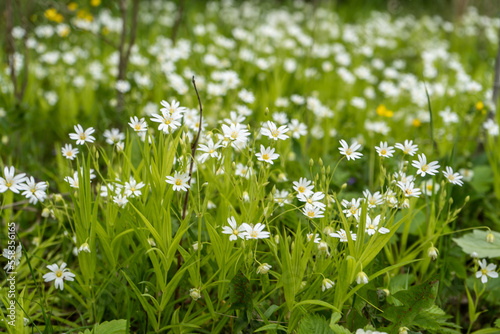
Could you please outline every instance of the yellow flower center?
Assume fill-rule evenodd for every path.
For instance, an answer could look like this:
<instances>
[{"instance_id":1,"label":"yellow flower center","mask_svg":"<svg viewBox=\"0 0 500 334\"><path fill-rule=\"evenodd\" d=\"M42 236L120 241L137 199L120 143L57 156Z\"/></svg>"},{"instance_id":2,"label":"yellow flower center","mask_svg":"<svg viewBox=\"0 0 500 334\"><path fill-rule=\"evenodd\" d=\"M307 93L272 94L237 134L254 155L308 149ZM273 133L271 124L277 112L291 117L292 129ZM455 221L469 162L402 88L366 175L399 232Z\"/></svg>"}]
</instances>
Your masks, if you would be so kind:
<instances>
[{"instance_id":1,"label":"yellow flower center","mask_svg":"<svg viewBox=\"0 0 500 334\"><path fill-rule=\"evenodd\" d=\"M235 131L233 131L231 135L232 140L233 139L236 139L238 135L239 134Z\"/></svg>"},{"instance_id":2,"label":"yellow flower center","mask_svg":"<svg viewBox=\"0 0 500 334\"><path fill-rule=\"evenodd\" d=\"M182 180L181 179L177 179L175 182L176 185L179 186L182 184Z\"/></svg>"},{"instance_id":3,"label":"yellow flower center","mask_svg":"<svg viewBox=\"0 0 500 334\"><path fill-rule=\"evenodd\" d=\"M454 175L449 175L448 178L449 180L453 181L455 179Z\"/></svg>"},{"instance_id":4,"label":"yellow flower center","mask_svg":"<svg viewBox=\"0 0 500 334\"><path fill-rule=\"evenodd\" d=\"M381 155L386 155L387 153L386 149L382 149L381 151Z\"/></svg>"},{"instance_id":5,"label":"yellow flower center","mask_svg":"<svg viewBox=\"0 0 500 334\"><path fill-rule=\"evenodd\" d=\"M427 189L428 191L432 191L433 187L432 183L431 185L430 183L428 186L427 184Z\"/></svg>"},{"instance_id":6,"label":"yellow flower center","mask_svg":"<svg viewBox=\"0 0 500 334\"><path fill-rule=\"evenodd\" d=\"M63 273L62 270L58 269L56 272L56 275L59 279L61 277Z\"/></svg>"},{"instance_id":7,"label":"yellow flower center","mask_svg":"<svg viewBox=\"0 0 500 334\"><path fill-rule=\"evenodd\" d=\"M141 129L141 125L139 123L135 125L134 128L137 132L138 131Z\"/></svg>"},{"instance_id":8,"label":"yellow flower center","mask_svg":"<svg viewBox=\"0 0 500 334\"><path fill-rule=\"evenodd\" d=\"M233 233L234 235L238 235L239 233L239 231L235 229L234 228Z\"/></svg>"},{"instance_id":9,"label":"yellow flower center","mask_svg":"<svg viewBox=\"0 0 500 334\"><path fill-rule=\"evenodd\" d=\"M313 218L315 215L314 211L309 211L307 215L309 216L307 217Z\"/></svg>"},{"instance_id":10,"label":"yellow flower center","mask_svg":"<svg viewBox=\"0 0 500 334\"><path fill-rule=\"evenodd\" d=\"M274 137L278 137L279 135L279 131L277 130L273 131L271 131L272 136Z\"/></svg>"},{"instance_id":11,"label":"yellow flower center","mask_svg":"<svg viewBox=\"0 0 500 334\"><path fill-rule=\"evenodd\" d=\"M298 188L298 190L301 194L302 193L305 191L305 187L301 186Z\"/></svg>"},{"instance_id":12,"label":"yellow flower center","mask_svg":"<svg viewBox=\"0 0 500 334\"><path fill-rule=\"evenodd\" d=\"M212 149L210 149L209 152L210 154L216 152Z\"/></svg>"},{"instance_id":13,"label":"yellow flower center","mask_svg":"<svg viewBox=\"0 0 500 334\"><path fill-rule=\"evenodd\" d=\"M268 160L269 158L268 154L263 154L262 157L264 160Z\"/></svg>"},{"instance_id":14,"label":"yellow flower center","mask_svg":"<svg viewBox=\"0 0 500 334\"><path fill-rule=\"evenodd\" d=\"M484 276L485 275L489 272L488 271L485 267L485 269L482 269L481 272Z\"/></svg>"},{"instance_id":15,"label":"yellow flower center","mask_svg":"<svg viewBox=\"0 0 500 334\"><path fill-rule=\"evenodd\" d=\"M428 164L427 166L426 164L422 166L421 169L421 170L425 172L426 171L428 170Z\"/></svg>"},{"instance_id":16,"label":"yellow flower center","mask_svg":"<svg viewBox=\"0 0 500 334\"><path fill-rule=\"evenodd\" d=\"M310 199L307 199L307 201L310 205L311 204L313 203L312 199L308 198Z\"/></svg>"},{"instance_id":17,"label":"yellow flower center","mask_svg":"<svg viewBox=\"0 0 500 334\"><path fill-rule=\"evenodd\" d=\"M370 224L369 227L369 229L375 229L375 226L372 224Z\"/></svg>"},{"instance_id":18,"label":"yellow flower center","mask_svg":"<svg viewBox=\"0 0 500 334\"><path fill-rule=\"evenodd\" d=\"M171 123L171 119L167 118L169 119L165 119L164 123L168 125Z\"/></svg>"},{"instance_id":19,"label":"yellow flower center","mask_svg":"<svg viewBox=\"0 0 500 334\"><path fill-rule=\"evenodd\" d=\"M253 238L257 238L258 234L258 232L253 230L250 234L251 237Z\"/></svg>"},{"instance_id":20,"label":"yellow flower center","mask_svg":"<svg viewBox=\"0 0 500 334\"><path fill-rule=\"evenodd\" d=\"M10 181L7 181L6 184L7 188L9 188L14 184Z\"/></svg>"},{"instance_id":21,"label":"yellow flower center","mask_svg":"<svg viewBox=\"0 0 500 334\"><path fill-rule=\"evenodd\" d=\"M349 147L346 151L346 155L351 155L352 153L352 151Z\"/></svg>"},{"instance_id":22,"label":"yellow flower center","mask_svg":"<svg viewBox=\"0 0 500 334\"><path fill-rule=\"evenodd\" d=\"M356 214L357 210L357 208L353 206L354 207L351 207L350 211L353 215Z\"/></svg>"},{"instance_id":23,"label":"yellow flower center","mask_svg":"<svg viewBox=\"0 0 500 334\"><path fill-rule=\"evenodd\" d=\"M83 134L80 134L80 138L81 140L85 140L86 136L85 133L81 133Z\"/></svg>"},{"instance_id":24,"label":"yellow flower center","mask_svg":"<svg viewBox=\"0 0 500 334\"><path fill-rule=\"evenodd\" d=\"M134 191L135 193L136 189L135 187L131 187L130 189L133 193Z\"/></svg>"},{"instance_id":25,"label":"yellow flower center","mask_svg":"<svg viewBox=\"0 0 500 334\"><path fill-rule=\"evenodd\" d=\"M66 154L68 156L72 156L73 154L73 152L71 151L67 151Z\"/></svg>"}]
</instances>

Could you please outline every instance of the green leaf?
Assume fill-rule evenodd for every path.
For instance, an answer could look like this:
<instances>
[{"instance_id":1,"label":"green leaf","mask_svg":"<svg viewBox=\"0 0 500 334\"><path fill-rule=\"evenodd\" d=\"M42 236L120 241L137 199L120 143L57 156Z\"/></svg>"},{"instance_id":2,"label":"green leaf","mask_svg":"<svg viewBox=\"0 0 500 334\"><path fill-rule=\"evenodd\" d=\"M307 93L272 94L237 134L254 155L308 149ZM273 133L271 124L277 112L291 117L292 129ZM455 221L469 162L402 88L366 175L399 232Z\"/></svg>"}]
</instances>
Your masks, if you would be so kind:
<instances>
[{"instance_id":1,"label":"green leaf","mask_svg":"<svg viewBox=\"0 0 500 334\"><path fill-rule=\"evenodd\" d=\"M287 328L277 324L269 324L261 327L254 331L254 332L271 331L275 330L279 330L287 332Z\"/></svg>"},{"instance_id":2,"label":"green leaf","mask_svg":"<svg viewBox=\"0 0 500 334\"><path fill-rule=\"evenodd\" d=\"M500 233L491 231L495 237L495 241L491 243L486 242L486 236L490 231L476 230L472 231L474 232L465 235L459 238L452 239L462 248L462 250L469 255L475 252L477 253L479 258L495 258L500 257Z\"/></svg>"},{"instance_id":3,"label":"green leaf","mask_svg":"<svg viewBox=\"0 0 500 334\"><path fill-rule=\"evenodd\" d=\"M390 306L384 310L383 317L392 322L392 326L390 328L390 332L397 332L398 327L411 326L416 316L424 310L430 308L434 303L437 294L439 281L435 280L432 280L417 286L414 286L407 290L397 292L397 293L392 296L404 305L400 306Z\"/></svg>"},{"instance_id":4,"label":"green leaf","mask_svg":"<svg viewBox=\"0 0 500 334\"><path fill-rule=\"evenodd\" d=\"M336 334L329 326L328 322L322 317L318 315L314 314L312 315L308 315L303 318L300 322L298 329L298 334L308 334L312 333L319 334Z\"/></svg>"},{"instance_id":5,"label":"green leaf","mask_svg":"<svg viewBox=\"0 0 500 334\"><path fill-rule=\"evenodd\" d=\"M304 305L316 305L321 306L332 309L333 310L337 312L341 312L338 309L331 304L320 300L305 300L295 304L293 308L294 309L299 306Z\"/></svg>"},{"instance_id":6,"label":"green leaf","mask_svg":"<svg viewBox=\"0 0 500 334\"><path fill-rule=\"evenodd\" d=\"M119 319L121 320L117 320L107 321L97 325L90 331L88 329L83 332L78 332L81 334L123 334L127 333L127 321L124 319Z\"/></svg>"}]
</instances>

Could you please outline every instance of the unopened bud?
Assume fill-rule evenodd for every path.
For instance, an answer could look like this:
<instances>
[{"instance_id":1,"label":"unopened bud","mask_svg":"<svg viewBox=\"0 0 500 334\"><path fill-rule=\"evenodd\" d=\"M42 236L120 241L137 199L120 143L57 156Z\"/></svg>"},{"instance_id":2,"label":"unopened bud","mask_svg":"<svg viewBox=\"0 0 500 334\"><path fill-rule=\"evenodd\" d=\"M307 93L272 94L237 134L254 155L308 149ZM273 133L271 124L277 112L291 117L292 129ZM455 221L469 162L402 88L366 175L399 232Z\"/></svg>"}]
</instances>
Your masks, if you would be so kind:
<instances>
[{"instance_id":1,"label":"unopened bud","mask_svg":"<svg viewBox=\"0 0 500 334\"><path fill-rule=\"evenodd\" d=\"M362 283L365 284L367 284L369 280L368 281L368 276L362 271L358 273L356 277L356 281L358 285Z\"/></svg>"},{"instance_id":2,"label":"unopened bud","mask_svg":"<svg viewBox=\"0 0 500 334\"><path fill-rule=\"evenodd\" d=\"M314 166L314 162L312 158L311 158L309 162L310 167Z\"/></svg>"},{"instance_id":3,"label":"unopened bud","mask_svg":"<svg viewBox=\"0 0 500 334\"><path fill-rule=\"evenodd\" d=\"M432 260L436 260L438 256L439 251L438 251L437 247L436 249L433 245L428 249L428 255Z\"/></svg>"},{"instance_id":4,"label":"unopened bud","mask_svg":"<svg viewBox=\"0 0 500 334\"><path fill-rule=\"evenodd\" d=\"M201 297L201 293L200 289L196 288L192 288L191 290L190 288L190 294L191 298L195 301L199 299Z\"/></svg>"},{"instance_id":5,"label":"unopened bud","mask_svg":"<svg viewBox=\"0 0 500 334\"><path fill-rule=\"evenodd\" d=\"M495 237L491 231L491 229L488 234L486 236L486 241L489 243L493 243L495 241Z\"/></svg>"}]
</instances>

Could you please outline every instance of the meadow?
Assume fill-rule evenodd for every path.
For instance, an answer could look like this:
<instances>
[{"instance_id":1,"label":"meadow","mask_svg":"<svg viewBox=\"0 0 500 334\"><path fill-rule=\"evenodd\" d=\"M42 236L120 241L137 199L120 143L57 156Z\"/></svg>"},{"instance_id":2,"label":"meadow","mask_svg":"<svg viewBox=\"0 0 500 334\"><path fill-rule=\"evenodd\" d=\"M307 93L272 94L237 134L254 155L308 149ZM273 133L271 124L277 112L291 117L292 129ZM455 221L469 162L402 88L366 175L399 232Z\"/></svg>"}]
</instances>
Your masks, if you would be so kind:
<instances>
[{"instance_id":1,"label":"meadow","mask_svg":"<svg viewBox=\"0 0 500 334\"><path fill-rule=\"evenodd\" d=\"M500 166L498 98L500 7L491 2L440 1L430 5L390 1L138 1L7 1L2 2L0 90L0 244L1 252L0 331L7 333L396 333L500 333L500 212Z\"/></svg>"}]
</instances>

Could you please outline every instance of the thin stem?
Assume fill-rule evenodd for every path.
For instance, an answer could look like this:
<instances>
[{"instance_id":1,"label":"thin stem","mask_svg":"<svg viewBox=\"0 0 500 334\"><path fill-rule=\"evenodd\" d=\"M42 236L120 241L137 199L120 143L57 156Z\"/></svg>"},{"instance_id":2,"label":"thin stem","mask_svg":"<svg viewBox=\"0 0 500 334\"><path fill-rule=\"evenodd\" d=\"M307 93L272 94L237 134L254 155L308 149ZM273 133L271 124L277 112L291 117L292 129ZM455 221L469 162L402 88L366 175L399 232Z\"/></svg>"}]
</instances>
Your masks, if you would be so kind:
<instances>
[{"instance_id":1,"label":"thin stem","mask_svg":"<svg viewBox=\"0 0 500 334\"><path fill-rule=\"evenodd\" d=\"M203 112L201 100L196 85L194 75L192 81L197 97L199 103L200 115L198 130L197 134L193 141L191 149L191 159L189 172L189 176L188 185L190 186L191 184L192 171L194 164L194 160L197 147L199 138L201 133L202 125L202 120ZM187 207L188 200L190 191L190 187L188 187L186 193L183 207L182 220L184 220L186 215Z\"/></svg>"}]
</instances>

